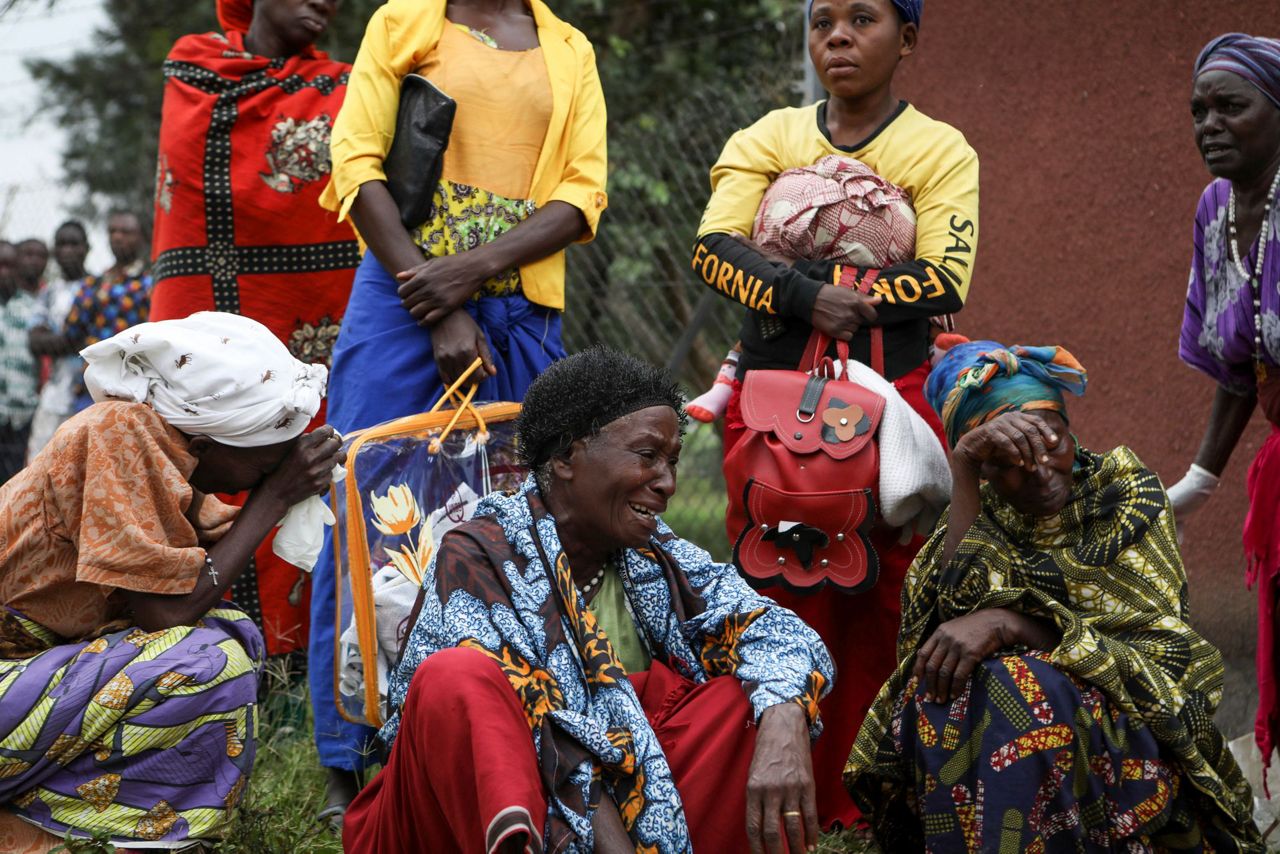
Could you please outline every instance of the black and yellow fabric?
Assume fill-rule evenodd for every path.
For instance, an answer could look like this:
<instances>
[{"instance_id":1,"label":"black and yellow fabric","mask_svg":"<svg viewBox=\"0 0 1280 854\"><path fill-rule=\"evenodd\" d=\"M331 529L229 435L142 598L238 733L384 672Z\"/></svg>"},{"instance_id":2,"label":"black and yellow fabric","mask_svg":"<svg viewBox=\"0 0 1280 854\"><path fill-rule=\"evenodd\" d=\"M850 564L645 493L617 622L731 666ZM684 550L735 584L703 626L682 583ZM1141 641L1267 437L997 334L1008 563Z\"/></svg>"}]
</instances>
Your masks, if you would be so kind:
<instances>
[{"instance_id":1,"label":"black and yellow fabric","mask_svg":"<svg viewBox=\"0 0 1280 854\"><path fill-rule=\"evenodd\" d=\"M947 565L941 562L948 516L920 553L904 585L898 668L877 697L849 757L844 781L871 821L882 845L922 843L950 827L986 835L989 850L1056 850L1050 836L1067 831L1084 845L1138 838L1170 850L1259 851L1263 848L1251 815L1251 791L1212 718L1224 684L1221 654L1189 625L1187 585L1166 495L1157 477L1123 446L1101 456L1078 447L1074 488L1067 506L1054 517L1023 516L986 485L982 489L982 512ZM1052 621L1062 633L1057 648L1037 655L1005 650L983 664L960 697L949 705L921 703L912 674L916 652L940 623L987 608L1005 608ZM1016 787L1006 769L1026 761L1042 763L1034 785ZM1128 780L1151 783L1125 810L1113 800ZM945 810L931 796L941 785L947 798ZM1162 768L1174 770L1161 790Z\"/></svg>"}]
</instances>

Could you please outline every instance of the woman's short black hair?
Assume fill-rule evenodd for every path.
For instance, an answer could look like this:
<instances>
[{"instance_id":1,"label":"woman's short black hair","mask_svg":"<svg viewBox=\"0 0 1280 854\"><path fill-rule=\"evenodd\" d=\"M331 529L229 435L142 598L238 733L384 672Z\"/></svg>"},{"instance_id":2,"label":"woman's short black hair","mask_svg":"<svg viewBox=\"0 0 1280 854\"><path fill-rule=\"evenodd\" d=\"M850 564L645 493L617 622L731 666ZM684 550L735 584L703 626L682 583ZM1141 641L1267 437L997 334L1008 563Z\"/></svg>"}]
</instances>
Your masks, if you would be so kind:
<instances>
[{"instance_id":1,"label":"woman's short black hair","mask_svg":"<svg viewBox=\"0 0 1280 854\"><path fill-rule=\"evenodd\" d=\"M636 357L602 345L596 345L553 364L536 379L527 390L517 424L519 452L524 463L535 470L554 457L565 452L574 441L596 435L607 424L633 412L657 405L669 406L676 412L682 431L687 420L684 410L684 396L666 371Z\"/></svg>"}]
</instances>

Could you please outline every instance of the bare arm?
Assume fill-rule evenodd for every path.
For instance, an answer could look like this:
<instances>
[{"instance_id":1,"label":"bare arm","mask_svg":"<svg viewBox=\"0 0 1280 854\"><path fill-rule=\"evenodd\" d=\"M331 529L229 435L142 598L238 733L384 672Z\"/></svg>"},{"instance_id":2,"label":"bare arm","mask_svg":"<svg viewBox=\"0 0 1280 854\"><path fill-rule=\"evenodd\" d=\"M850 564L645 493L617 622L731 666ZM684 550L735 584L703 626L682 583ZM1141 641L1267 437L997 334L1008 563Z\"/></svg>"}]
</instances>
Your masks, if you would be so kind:
<instances>
[{"instance_id":1,"label":"bare arm","mask_svg":"<svg viewBox=\"0 0 1280 854\"><path fill-rule=\"evenodd\" d=\"M1219 386L1216 390L1207 427L1194 462L1216 476L1221 474L1247 426L1257 403L1256 392L1245 395L1236 395Z\"/></svg>"},{"instance_id":2,"label":"bare arm","mask_svg":"<svg viewBox=\"0 0 1280 854\"><path fill-rule=\"evenodd\" d=\"M782 854L786 844L792 852L812 851L817 844L819 832L808 723L804 709L796 703L784 703L768 707L761 716L747 784L746 828L751 854Z\"/></svg>"},{"instance_id":3,"label":"bare arm","mask_svg":"<svg viewBox=\"0 0 1280 854\"><path fill-rule=\"evenodd\" d=\"M433 326L478 292L485 281L507 270L542 259L562 250L584 233L587 223L580 210L565 202L553 200L507 232L489 242L457 255L429 259L395 274L401 283L398 292L405 306L420 324Z\"/></svg>"},{"instance_id":4,"label":"bare arm","mask_svg":"<svg viewBox=\"0 0 1280 854\"><path fill-rule=\"evenodd\" d=\"M1243 395L1234 394L1219 386L1215 393L1207 426L1194 462L1182 478L1167 488L1177 527L1180 541L1186 520L1209 500L1218 485L1219 478L1245 429L1257 404L1256 392Z\"/></svg>"},{"instance_id":5,"label":"bare arm","mask_svg":"<svg viewBox=\"0 0 1280 854\"><path fill-rule=\"evenodd\" d=\"M392 274L413 268L423 262L423 255L401 222L398 210L384 181L371 181L361 185L350 210L350 216L361 236L380 263Z\"/></svg>"},{"instance_id":6,"label":"bare arm","mask_svg":"<svg viewBox=\"0 0 1280 854\"><path fill-rule=\"evenodd\" d=\"M74 353L75 349L65 336L54 332L46 326L39 326L31 329L28 334L28 345L31 352L37 356L47 356L58 357Z\"/></svg>"},{"instance_id":7,"label":"bare arm","mask_svg":"<svg viewBox=\"0 0 1280 854\"><path fill-rule=\"evenodd\" d=\"M1018 645L1044 650L1052 649L1060 642L1060 633L1053 623L1009 609L995 608L978 610L939 625L917 653L913 674L925 688L925 700L943 702L955 699L980 663L997 652Z\"/></svg>"},{"instance_id":8,"label":"bare arm","mask_svg":"<svg viewBox=\"0 0 1280 854\"><path fill-rule=\"evenodd\" d=\"M302 437L288 458L253 491L227 533L206 552L217 575L217 583L207 570L200 573L193 591L182 596L125 591L126 600L138 625L145 630L152 631L192 624L218 603L232 584L244 571L257 548L293 505L308 497L328 491L333 466L342 462L341 440L333 429L323 428ZM192 503L204 498L197 492Z\"/></svg>"}]
</instances>

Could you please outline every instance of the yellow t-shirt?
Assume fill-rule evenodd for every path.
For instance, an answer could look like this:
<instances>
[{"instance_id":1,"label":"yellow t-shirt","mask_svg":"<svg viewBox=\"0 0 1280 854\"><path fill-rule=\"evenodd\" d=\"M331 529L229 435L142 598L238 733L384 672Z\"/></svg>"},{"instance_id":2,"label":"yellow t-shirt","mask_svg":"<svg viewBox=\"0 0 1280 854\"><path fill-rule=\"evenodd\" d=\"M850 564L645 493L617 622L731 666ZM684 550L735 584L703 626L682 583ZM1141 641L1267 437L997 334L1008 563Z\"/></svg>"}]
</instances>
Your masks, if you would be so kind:
<instances>
[{"instance_id":1,"label":"yellow t-shirt","mask_svg":"<svg viewBox=\"0 0 1280 854\"><path fill-rule=\"evenodd\" d=\"M950 277L961 299L966 297L972 275L978 238L978 203L979 167L977 155L957 129L928 117L909 105L857 149L846 151L830 143L818 122L823 101L808 106L773 110L751 126L732 135L711 172L712 193L697 233L699 237L714 233L728 233L748 237L766 188L785 170L814 164L823 157L832 154L854 157L887 180L909 192L917 218L916 258L934 264ZM894 283L882 281L876 286L887 304L919 298L928 287L894 288Z\"/></svg>"}]
</instances>

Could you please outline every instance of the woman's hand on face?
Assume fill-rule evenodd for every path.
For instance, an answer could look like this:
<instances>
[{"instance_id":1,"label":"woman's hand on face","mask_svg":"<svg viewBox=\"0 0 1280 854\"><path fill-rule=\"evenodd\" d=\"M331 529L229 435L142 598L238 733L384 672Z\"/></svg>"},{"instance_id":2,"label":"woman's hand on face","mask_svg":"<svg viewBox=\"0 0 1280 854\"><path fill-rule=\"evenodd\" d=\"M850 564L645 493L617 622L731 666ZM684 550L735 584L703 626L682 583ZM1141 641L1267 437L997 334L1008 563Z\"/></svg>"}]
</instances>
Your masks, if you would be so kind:
<instances>
[{"instance_id":1,"label":"woman's hand on face","mask_svg":"<svg viewBox=\"0 0 1280 854\"><path fill-rule=\"evenodd\" d=\"M917 653L913 674L925 688L925 701L947 702L955 699L960 693L978 665L989 656L1013 643L1008 611L1004 609L984 609L941 623Z\"/></svg>"},{"instance_id":2,"label":"woman's hand on face","mask_svg":"<svg viewBox=\"0 0 1280 854\"><path fill-rule=\"evenodd\" d=\"M812 326L833 339L849 342L860 327L875 324L878 314L876 308L882 300L880 296L869 297L858 291L849 288L826 285L819 290L810 320Z\"/></svg>"},{"instance_id":3,"label":"woman's hand on face","mask_svg":"<svg viewBox=\"0 0 1280 854\"><path fill-rule=\"evenodd\" d=\"M1048 462L1050 454L1064 438L1041 419L1020 411L1004 414L965 433L960 439L952 453L952 460L972 466L976 471L985 462L1034 470L1038 462Z\"/></svg>"},{"instance_id":4,"label":"woman's hand on face","mask_svg":"<svg viewBox=\"0 0 1280 854\"><path fill-rule=\"evenodd\" d=\"M332 481L333 467L345 463L346 453L342 449L342 439L336 430L326 425L301 436L288 456L263 482L259 488L266 490L281 501L286 507L290 507L312 496L322 496L328 492Z\"/></svg>"},{"instance_id":5,"label":"woman's hand on face","mask_svg":"<svg viewBox=\"0 0 1280 854\"><path fill-rule=\"evenodd\" d=\"M752 854L782 854L784 833L791 854L815 850L819 835L808 725L804 710L797 704L787 703L769 707L761 716L747 784L746 831Z\"/></svg>"},{"instance_id":6,"label":"woman's hand on face","mask_svg":"<svg viewBox=\"0 0 1280 854\"><path fill-rule=\"evenodd\" d=\"M497 371L484 334L472 317L463 310L456 310L431 327L431 337L434 359L443 384L447 387L464 374L478 356L482 361L482 365L472 377L475 383L496 375Z\"/></svg>"},{"instance_id":7,"label":"woman's hand on face","mask_svg":"<svg viewBox=\"0 0 1280 854\"><path fill-rule=\"evenodd\" d=\"M405 307L421 326L433 326L455 311L478 291L488 275L478 269L481 256L477 251L435 258L428 258L421 264L397 274L398 286L397 293Z\"/></svg>"}]
</instances>

